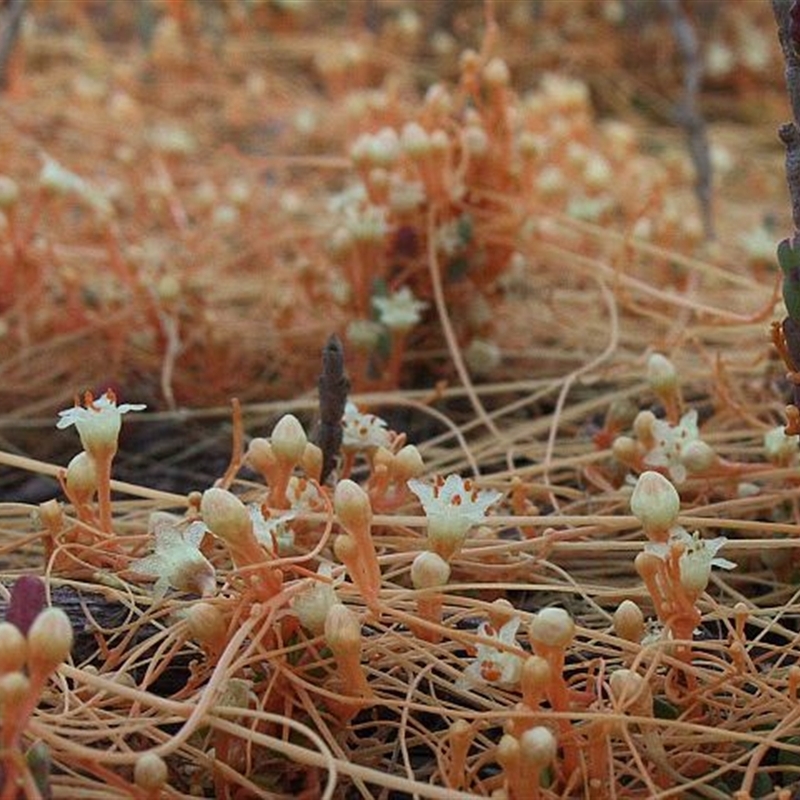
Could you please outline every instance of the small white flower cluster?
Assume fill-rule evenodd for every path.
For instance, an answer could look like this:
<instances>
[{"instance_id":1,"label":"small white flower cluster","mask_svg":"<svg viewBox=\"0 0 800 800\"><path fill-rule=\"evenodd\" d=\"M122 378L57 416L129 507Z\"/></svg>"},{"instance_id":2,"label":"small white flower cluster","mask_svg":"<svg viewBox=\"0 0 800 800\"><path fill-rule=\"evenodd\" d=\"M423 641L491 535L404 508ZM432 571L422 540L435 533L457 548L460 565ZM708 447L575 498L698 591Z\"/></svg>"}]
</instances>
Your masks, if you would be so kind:
<instances>
[{"instance_id":1,"label":"small white flower cluster","mask_svg":"<svg viewBox=\"0 0 800 800\"><path fill-rule=\"evenodd\" d=\"M388 430L386 421L376 415L360 411L356 404L347 401L342 422L343 431L342 448L343 452L368 452L381 447L389 448L392 442L393 436L392 432Z\"/></svg>"},{"instance_id":2,"label":"small white flower cluster","mask_svg":"<svg viewBox=\"0 0 800 800\"><path fill-rule=\"evenodd\" d=\"M421 321L421 312L429 305L425 302L417 300L414 296L409 287L405 286L397 291L385 297L377 296L373 298L372 303L378 313L380 322L390 330L402 332L409 330Z\"/></svg>"},{"instance_id":3,"label":"small white flower cluster","mask_svg":"<svg viewBox=\"0 0 800 800\"><path fill-rule=\"evenodd\" d=\"M717 557L717 553L728 541L727 537L721 536L710 539L701 538L699 532L689 533L682 527L676 526L671 529L669 539L666 543L658 542L648 542L644 547L644 551L655 555L666 562L675 547L682 549L679 559L680 582L684 590L693 598L697 598L707 588L711 569L715 567L727 570L735 569L737 565L728 559Z\"/></svg>"},{"instance_id":4,"label":"small white flower cluster","mask_svg":"<svg viewBox=\"0 0 800 800\"><path fill-rule=\"evenodd\" d=\"M488 683L503 687L512 686L519 682L523 661L520 655L485 644L478 644L475 659L469 664L457 682L457 687L462 688ZM516 646L516 635L521 623L520 616L513 616L497 631L487 622L481 623L476 632L478 636L489 639L506 646Z\"/></svg>"},{"instance_id":5,"label":"small white flower cluster","mask_svg":"<svg viewBox=\"0 0 800 800\"><path fill-rule=\"evenodd\" d=\"M205 596L213 595L216 590L216 576L214 567L199 549L208 529L203 522L196 521L185 526L180 518L163 512L154 512L150 517L149 531L155 538L154 552L148 556L134 560L130 565L131 571L137 574L157 578L153 591L155 601L162 598L170 587L182 592L196 593Z\"/></svg>"},{"instance_id":6,"label":"small white flower cluster","mask_svg":"<svg viewBox=\"0 0 800 800\"><path fill-rule=\"evenodd\" d=\"M701 472L711 466L715 459L714 451L700 439L697 421L697 411L693 409L683 415L679 423L674 426L666 421L657 419L653 421L651 430L656 444L645 456L646 465L666 467L672 479L677 483L685 481L688 474Z\"/></svg>"}]
</instances>

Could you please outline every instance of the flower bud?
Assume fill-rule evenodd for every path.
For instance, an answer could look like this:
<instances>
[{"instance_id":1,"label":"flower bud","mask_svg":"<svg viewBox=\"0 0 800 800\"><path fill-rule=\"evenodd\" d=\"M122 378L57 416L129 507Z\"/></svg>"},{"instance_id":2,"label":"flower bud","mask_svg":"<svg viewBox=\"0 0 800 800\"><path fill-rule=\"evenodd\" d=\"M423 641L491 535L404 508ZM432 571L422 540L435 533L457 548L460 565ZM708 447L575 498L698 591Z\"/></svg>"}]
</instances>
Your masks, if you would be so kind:
<instances>
[{"instance_id":1,"label":"flower bud","mask_svg":"<svg viewBox=\"0 0 800 800\"><path fill-rule=\"evenodd\" d=\"M7 622L0 622L0 675L22 670L25 665L27 656L27 640L15 624Z\"/></svg>"},{"instance_id":2,"label":"flower bud","mask_svg":"<svg viewBox=\"0 0 800 800\"><path fill-rule=\"evenodd\" d=\"M350 479L339 480L334 493L334 509L341 525L350 532L361 530L371 525L372 511L368 495L358 484Z\"/></svg>"},{"instance_id":3,"label":"flower bud","mask_svg":"<svg viewBox=\"0 0 800 800\"><path fill-rule=\"evenodd\" d=\"M324 625L324 632L327 643L334 655L343 655L361 652L362 646L361 626L355 613L341 603L335 603L329 608Z\"/></svg>"},{"instance_id":4,"label":"flower bud","mask_svg":"<svg viewBox=\"0 0 800 800\"><path fill-rule=\"evenodd\" d=\"M270 439L273 452L277 460L284 464L293 466L299 464L301 460L308 441L306 434L299 420L293 414L285 414L277 423L273 429Z\"/></svg>"},{"instance_id":5,"label":"flower bud","mask_svg":"<svg viewBox=\"0 0 800 800\"><path fill-rule=\"evenodd\" d=\"M0 720L7 715L11 716L15 710L24 704L30 691L30 680L26 675L19 671L7 673L0 678Z\"/></svg>"},{"instance_id":6,"label":"flower bud","mask_svg":"<svg viewBox=\"0 0 800 800\"><path fill-rule=\"evenodd\" d=\"M166 764L160 756L152 752L146 752L139 756L135 764L134 771L134 782L137 787L146 791L154 792L160 789L166 784L168 777L168 769Z\"/></svg>"},{"instance_id":7,"label":"flower bud","mask_svg":"<svg viewBox=\"0 0 800 800\"><path fill-rule=\"evenodd\" d=\"M220 488L214 487L204 491L201 503L201 512L204 522L214 534L229 544L235 545L244 541L248 543L252 536L252 520L246 507L237 497L227 490Z\"/></svg>"},{"instance_id":8,"label":"flower bud","mask_svg":"<svg viewBox=\"0 0 800 800\"><path fill-rule=\"evenodd\" d=\"M217 607L211 603L199 602L192 605L186 616L186 621L193 639L205 645L215 645L225 639L227 632L227 625L224 617Z\"/></svg>"},{"instance_id":9,"label":"flower bud","mask_svg":"<svg viewBox=\"0 0 800 800\"><path fill-rule=\"evenodd\" d=\"M535 616L529 625L529 635L533 641L549 647L565 648L569 645L575 635L575 623L567 611L558 607L551 607L540 610Z\"/></svg>"},{"instance_id":10,"label":"flower bud","mask_svg":"<svg viewBox=\"0 0 800 800\"><path fill-rule=\"evenodd\" d=\"M675 524L680 510L680 498L672 483L662 475L654 471L646 471L640 475L630 501L631 510L642 524L645 533L649 535L651 531L666 531Z\"/></svg>"},{"instance_id":11,"label":"flower bud","mask_svg":"<svg viewBox=\"0 0 800 800\"><path fill-rule=\"evenodd\" d=\"M413 158L417 158L428 153L431 147L430 138L426 131L417 123L411 122L405 124L402 130L400 139L402 148L407 154Z\"/></svg>"},{"instance_id":12,"label":"flower bud","mask_svg":"<svg viewBox=\"0 0 800 800\"><path fill-rule=\"evenodd\" d=\"M65 480L70 493L77 503L86 503L90 502L97 489L97 479L96 466L94 460L87 452L83 451L72 458L67 466Z\"/></svg>"},{"instance_id":13,"label":"flower bud","mask_svg":"<svg viewBox=\"0 0 800 800\"><path fill-rule=\"evenodd\" d=\"M327 616L332 607L339 603L334 587L331 583L322 581L314 581L309 587L295 596L292 602L292 607L301 625L314 635L319 635L324 633ZM330 568L325 573L321 567L320 574L330 576Z\"/></svg>"},{"instance_id":14,"label":"flower bud","mask_svg":"<svg viewBox=\"0 0 800 800\"><path fill-rule=\"evenodd\" d=\"M271 444L268 440L262 437L257 437L250 441L245 457L246 464L266 477L277 467L277 460Z\"/></svg>"},{"instance_id":15,"label":"flower bud","mask_svg":"<svg viewBox=\"0 0 800 800\"><path fill-rule=\"evenodd\" d=\"M305 474L314 480L319 481L321 475L323 463L323 456L321 448L314 443L308 442L303 452L301 460L301 466Z\"/></svg>"},{"instance_id":16,"label":"flower bud","mask_svg":"<svg viewBox=\"0 0 800 800\"><path fill-rule=\"evenodd\" d=\"M678 388L677 372L672 362L660 353L654 353L648 358L647 369L647 379L651 388L659 395L675 392Z\"/></svg>"},{"instance_id":17,"label":"flower bud","mask_svg":"<svg viewBox=\"0 0 800 800\"><path fill-rule=\"evenodd\" d=\"M495 86L507 86L510 81L510 74L509 69L505 61L501 58L495 57L490 60L483 69L483 78L489 84Z\"/></svg>"},{"instance_id":18,"label":"flower bud","mask_svg":"<svg viewBox=\"0 0 800 800\"><path fill-rule=\"evenodd\" d=\"M555 738L549 729L543 726L536 726L524 732L519 738L521 756L524 770L528 769L537 774L554 761L556 753L556 742Z\"/></svg>"},{"instance_id":19,"label":"flower bud","mask_svg":"<svg viewBox=\"0 0 800 800\"><path fill-rule=\"evenodd\" d=\"M548 661L540 656L534 655L528 657L523 663L520 676L520 682L524 699L532 699L536 702L543 698L552 678L552 670Z\"/></svg>"},{"instance_id":20,"label":"flower bud","mask_svg":"<svg viewBox=\"0 0 800 800\"><path fill-rule=\"evenodd\" d=\"M28 662L31 670L51 671L66 660L69 656L73 642L73 631L69 618L62 609L55 607L49 607L40 612L31 626L27 636L28 644Z\"/></svg>"},{"instance_id":21,"label":"flower bud","mask_svg":"<svg viewBox=\"0 0 800 800\"><path fill-rule=\"evenodd\" d=\"M5 175L0 175L0 209L5 210L11 208L17 203L19 196L19 188L17 183L11 178Z\"/></svg>"},{"instance_id":22,"label":"flower bud","mask_svg":"<svg viewBox=\"0 0 800 800\"><path fill-rule=\"evenodd\" d=\"M409 444L400 449L396 455L393 466L398 480L404 483L409 479L417 477L424 471L424 463L417 447Z\"/></svg>"},{"instance_id":23,"label":"flower bud","mask_svg":"<svg viewBox=\"0 0 800 800\"><path fill-rule=\"evenodd\" d=\"M609 683L611 693L615 700L632 713L642 716L653 716L653 700L652 691L647 681L639 674L629 669L619 669L610 676Z\"/></svg>"},{"instance_id":24,"label":"flower bud","mask_svg":"<svg viewBox=\"0 0 800 800\"><path fill-rule=\"evenodd\" d=\"M412 585L417 589L429 589L443 586L448 582L451 570L449 563L436 553L428 551L423 551L417 555L411 567L411 577Z\"/></svg>"},{"instance_id":25,"label":"flower bud","mask_svg":"<svg viewBox=\"0 0 800 800\"><path fill-rule=\"evenodd\" d=\"M644 617L642 612L638 605L630 599L625 599L618 607L613 616L613 625L615 633L621 638L634 643L640 642L644 632Z\"/></svg>"},{"instance_id":26,"label":"flower bud","mask_svg":"<svg viewBox=\"0 0 800 800\"><path fill-rule=\"evenodd\" d=\"M699 439L689 442L683 446L680 456L680 460L690 474L701 474L712 468L716 463L718 459L717 455L713 448L705 442Z\"/></svg>"},{"instance_id":27,"label":"flower bud","mask_svg":"<svg viewBox=\"0 0 800 800\"><path fill-rule=\"evenodd\" d=\"M654 427L657 419L651 411L647 410L643 410L638 413L634 419L633 424L633 430L637 440L648 449L655 443L654 432Z\"/></svg>"}]
</instances>

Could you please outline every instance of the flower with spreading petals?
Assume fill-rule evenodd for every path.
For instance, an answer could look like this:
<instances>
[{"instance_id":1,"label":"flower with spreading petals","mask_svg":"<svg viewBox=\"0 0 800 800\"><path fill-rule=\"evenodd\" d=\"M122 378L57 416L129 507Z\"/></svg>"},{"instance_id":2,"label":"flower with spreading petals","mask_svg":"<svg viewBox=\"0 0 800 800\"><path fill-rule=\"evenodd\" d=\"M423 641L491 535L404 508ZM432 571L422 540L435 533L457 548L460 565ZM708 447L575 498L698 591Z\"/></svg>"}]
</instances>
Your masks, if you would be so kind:
<instances>
[{"instance_id":1,"label":"flower with spreading petals","mask_svg":"<svg viewBox=\"0 0 800 800\"><path fill-rule=\"evenodd\" d=\"M392 440L392 434L387 428L387 422L376 415L361 412L353 402L347 402L342 420L343 435L341 448L345 452L373 451L379 447L390 447Z\"/></svg>"},{"instance_id":2,"label":"flower with spreading petals","mask_svg":"<svg viewBox=\"0 0 800 800\"><path fill-rule=\"evenodd\" d=\"M463 687L488 683L500 686L512 686L519 681L524 659L519 655L484 644L478 644L475 659L466 669L457 684ZM514 616L505 623L499 631L495 631L489 623L484 622L478 627L477 635L497 642L503 645L514 646L516 642L516 634L521 622L520 617Z\"/></svg>"},{"instance_id":3,"label":"flower with spreading petals","mask_svg":"<svg viewBox=\"0 0 800 800\"><path fill-rule=\"evenodd\" d=\"M379 315L380 322L391 330L408 331L421 321L421 312L427 307L428 303L416 299L408 286L404 286L400 289L387 297L374 297L372 302Z\"/></svg>"},{"instance_id":4,"label":"flower with spreading petals","mask_svg":"<svg viewBox=\"0 0 800 800\"><path fill-rule=\"evenodd\" d=\"M644 462L650 467L666 467L674 483L681 483L686 479L687 469L683 459L684 451L689 444L700 441L697 420L697 411L693 409L683 415L678 425L672 425L664 420L654 420L652 424L652 431L655 441L655 446L645 455Z\"/></svg>"},{"instance_id":5,"label":"flower with spreading petals","mask_svg":"<svg viewBox=\"0 0 800 800\"><path fill-rule=\"evenodd\" d=\"M121 416L131 411L139 411L147 407L143 404L127 404L117 405L115 393L110 388L96 400L88 391L85 396L83 408L78 404L71 408L59 412L58 429L64 429L74 424L78 431L84 449L95 458L101 455L116 452L118 438L121 426Z\"/></svg>"},{"instance_id":6,"label":"flower with spreading petals","mask_svg":"<svg viewBox=\"0 0 800 800\"><path fill-rule=\"evenodd\" d=\"M294 596L292 603L292 608L303 626L315 635L320 635L324 632L325 622L328 612L333 605L340 602L336 592L336 586L342 582L343 574L336 579L332 579L332 564L323 562L318 566L317 573L323 580L309 582L307 587Z\"/></svg>"},{"instance_id":7,"label":"flower with spreading petals","mask_svg":"<svg viewBox=\"0 0 800 800\"><path fill-rule=\"evenodd\" d=\"M291 527L286 523L295 518L296 513L291 511L268 517L264 513L262 507L258 504L249 504L248 508L253 524L253 532L260 543L266 547L271 553L282 555L291 550L294 544L295 534Z\"/></svg>"},{"instance_id":8,"label":"flower with spreading petals","mask_svg":"<svg viewBox=\"0 0 800 800\"><path fill-rule=\"evenodd\" d=\"M444 479L437 476L433 484L417 479L407 481L408 488L419 498L428 521L428 540L429 548L447 560L456 554L471 528L483 521L489 508L502 497L502 493L494 490L478 490L470 480L453 474Z\"/></svg>"},{"instance_id":9,"label":"flower with spreading petals","mask_svg":"<svg viewBox=\"0 0 800 800\"><path fill-rule=\"evenodd\" d=\"M727 537L722 536L711 539L702 539L698 531L691 535L683 527L675 526L670 532L669 542L663 543L646 543L644 550L664 560L668 558L674 546L681 546L683 550L679 558L680 581L683 588L694 597L698 597L705 589L708 583L712 566L727 570L734 569L737 565L727 559L717 556L717 552L728 542Z\"/></svg>"},{"instance_id":10,"label":"flower with spreading petals","mask_svg":"<svg viewBox=\"0 0 800 800\"><path fill-rule=\"evenodd\" d=\"M203 522L195 521L184 530L180 530L180 518L161 512L151 514L150 527L155 537L155 546L153 554L133 561L130 565L131 571L144 576L155 576L154 597L157 601L162 598L170 586L178 591L195 593L205 596L213 595L216 590L215 569L200 551L199 547L208 529Z\"/></svg>"}]
</instances>

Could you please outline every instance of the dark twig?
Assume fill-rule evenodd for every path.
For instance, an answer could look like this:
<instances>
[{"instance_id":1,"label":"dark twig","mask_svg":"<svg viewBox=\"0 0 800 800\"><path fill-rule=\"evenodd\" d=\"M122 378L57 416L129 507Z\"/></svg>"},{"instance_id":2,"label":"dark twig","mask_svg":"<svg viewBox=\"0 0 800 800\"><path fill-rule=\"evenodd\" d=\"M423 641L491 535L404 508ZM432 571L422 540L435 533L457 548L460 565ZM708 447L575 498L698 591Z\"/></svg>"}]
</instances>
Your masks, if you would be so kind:
<instances>
[{"instance_id":1,"label":"dark twig","mask_svg":"<svg viewBox=\"0 0 800 800\"><path fill-rule=\"evenodd\" d=\"M13 50L18 38L25 9L27 5L27 0L7 0L2 5L4 10L0 16L2 23L0 30L0 91L8 87L8 76L7 71Z\"/></svg>"},{"instance_id":2,"label":"dark twig","mask_svg":"<svg viewBox=\"0 0 800 800\"><path fill-rule=\"evenodd\" d=\"M320 420L317 441L323 453L323 463L320 482L324 482L334 467L340 451L343 433L342 422L350 384L345 372L343 344L336 334L330 336L322 352L322 372L318 380Z\"/></svg>"},{"instance_id":3,"label":"dark twig","mask_svg":"<svg viewBox=\"0 0 800 800\"><path fill-rule=\"evenodd\" d=\"M795 236L800 230L800 57L798 57L796 39L798 35L796 19L798 14L797 4L791 0L772 0L772 5L778 28L779 38L785 61L785 78L794 121L785 123L779 130L779 136L786 149L786 176L791 199Z\"/></svg>"},{"instance_id":4,"label":"dark twig","mask_svg":"<svg viewBox=\"0 0 800 800\"><path fill-rule=\"evenodd\" d=\"M660 4L669 16L675 41L684 63L684 88L683 95L674 112L675 121L685 130L688 147L696 172L695 191L700 207L705 235L708 240L715 238L712 204L712 165L705 121L698 107L698 99L703 73L703 65L697 36L694 26L683 10L679 0L660 0Z\"/></svg>"},{"instance_id":5,"label":"dark twig","mask_svg":"<svg viewBox=\"0 0 800 800\"><path fill-rule=\"evenodd\" d=\"M778 29L779 38L785 62L785 78L793 116L793 120L782 125L778 132L786 152L785 164L786 178L791 200L794 229L792 236L782 241L777 248L778 262L783 274L783 296L788 316L779 324L773 324L773 340L787 368L793 391L793 402L786 407L787 421L786 434L800 434L800 56L800 7L796 0L772 0L772 6Z\"/></svg>"}]
</instances>

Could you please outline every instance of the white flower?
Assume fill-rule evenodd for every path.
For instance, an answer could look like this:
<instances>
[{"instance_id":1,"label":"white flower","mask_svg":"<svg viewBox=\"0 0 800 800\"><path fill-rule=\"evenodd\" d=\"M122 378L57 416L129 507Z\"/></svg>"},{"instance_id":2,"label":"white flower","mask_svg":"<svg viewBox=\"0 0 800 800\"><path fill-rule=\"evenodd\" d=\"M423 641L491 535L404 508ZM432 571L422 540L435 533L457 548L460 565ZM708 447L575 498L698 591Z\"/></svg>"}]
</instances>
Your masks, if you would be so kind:
<instances>
[{"instance_id":1,"label":"white flower","mask_svg":"<svg viewBox=\"0 0 800 800\"><path fill-rule=\"evenodd\" d=\"M478 490L469 479L466 480L454 474L444 479L438 476L432 484L414 478L407 482L409 489L419 498L428 521L428 533L429 547L445 559L452 557L459 549L470 529L481 522L485 517L487 510L502 497L502 493L494 490Z\"/></svg>"},{"instance_id":2,"label":"white flower","mask_svg":"<svg viewBox=\"0 0 800 800\"><path fill-rule=\"evenodd\" d=\"M386 421L376 415L360 412L357 406L351 402L347 402L345 409L345 413L342 419L343 437L341 446L343 451L357 451L373 450L379 447L390 447L392 436L388 430Z\"/></svg>"},{"instance_id":3,"label":"white flower","mask_svg":"<svg viewBox=\"0 0 800 800\"><path fill-rule=\"evenodd\" d=\"M293 475L290 478L286 492L286 497L289 502L292 509L307 512L320 512L326 510L326 505L325 500L320 490L316 484L303 477Z\"/></svg>"},{"instance_id":4,"label":"white flower","mask_svg":"<svg viewBox=\"0 0 800 800\"><path fill-rule=\"evenodd\" d=\"M378 312L380 321L389 329L403 331L409 330L420 321L422 312L428 304L415 298L409 287L405 286L387 297L374 297L372 301L373 305Z\"/></svg>"},{"instance_id":5,"label":"white flower","mask_svg":"<svg viewBox=\"0 0 800 800\"><path fill-rule=\"evenodd\" d=\"M687 470L682 460L683 450L690 443L699 441L699 434L697 422L697 411L693 409L683 415L679 423L674 426L664 420L654 420L652 424L652 431L656 444L645 456L644 461L649 466L667 468L671 477L675 483L682 483L686 478Z\"/></svg>"},{"instance_id":6,"label":"white flower","mask_svg":"<svg viewBox=\"0 0 800 800\"><path fill-rule=\"evenodd\" d=\"M266 518L260 505L255 503L247 506L253 523L253 531L258 541L268 549L270 553L275 553L277 547L277 554L282 555L291 550L294 544L295 533L287 523L297 515L292 511L273 517Z\"/></svg>"},{"instance_id":7,"label":"white flower","mask_svg":"<svg viewBox=\"0 0 800 800\"><path fill-rule=\"evenodd\" d=\"M683 550L679 558L680 580L682 586L690 594L697 597L704 591L708 583L712 566L727 570L734 569L737 565L733 562L721 557L717 557L717 553L728 541L727 537L722 536L711 539L702 539L698 531L691 535L679 525L671 529L669 541L665 543L649 543L645 545L645 551L653 554L665 561L669 556L674 545L682 546Z\"/></svg>"},{"instance_id":8,"label":"white flower","mask_svg":"<svg viewBox=\"0 0 800 800\"><path fill-rule=\"evenodd\" d=\"M479 644L474 661L466 669L463 675L457 682L457 686L464 687L473 685L490 683L500 686L512 686L519 681L523 660L519 655L484 644ZM516 634L521 622L520 617L511 617L497 633L488 623L484 622L478 627L477 635L497 642L504 645L512 646L516 645Z\"/></svg>"},{"instance_id":9,"label":"white flower","mask_svg":"<svg viewBox=\"0 0 800 800\"><path fill-rule=\"evenodd\" d=\"M324 632L325 622L329 609L335 604L340 602L336 593L336 585L341 582L343 575L332 581L332 565L328 563L321 563L316 573L325 580L312 581L307 587L294 596L292 603L292 608L302 625L314 635L320 635Z\"/></svg>"},{"instance_id":10,"label":"white flower","mask_svg":"<svg viewBox=\"0 0 800 800\"><path fill-rule=\"evenodd\" d=\"M74 424L78 431L84 450L94 457L107 455L110 450L112 455L116 452L118 435L121 427L121 415L133 411L142 410L147 407L143 404L127 404L117 405L115 393L109 389L96 400L87 391L84 401L84 408L79 405L59 412L58 429L64 429Z\"/></svg>"},{"instance_id":11,"label":"white flower","mask_svg":"<svg viewBox=\"0 0 800 800\"><path fill-rule=\"evenodd\" d=\"M184 531L180 529L180 519L162 512L156 512L151 515L150 528L155 537L154 554L135 560L130 565L131 571L141 575L158 577L154 587L154 598L159 601L164 595L168 587L184 592L196 593L205 596L214 594L216 587L215 568L198 549L208 529L203 522L192 522Z\"/></svg>"},{"instance_id":12,"label":"white flower","mask_svg":"<svg viewBox=\"0 0 800 800\"><path fill-rule=\"evenodd\" d=\"M780 425L771 429L764 434L764 447L766 455L769 461L777 466L789 466L796 462L798 454L798 445L799 437L796 435L786 436L784 425Z\"/></svg>"}]
</instances>

